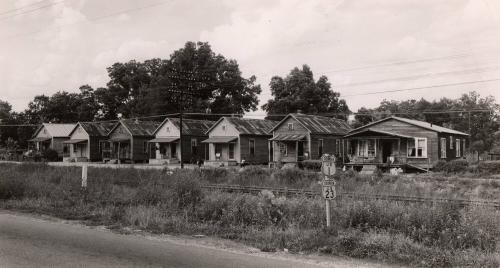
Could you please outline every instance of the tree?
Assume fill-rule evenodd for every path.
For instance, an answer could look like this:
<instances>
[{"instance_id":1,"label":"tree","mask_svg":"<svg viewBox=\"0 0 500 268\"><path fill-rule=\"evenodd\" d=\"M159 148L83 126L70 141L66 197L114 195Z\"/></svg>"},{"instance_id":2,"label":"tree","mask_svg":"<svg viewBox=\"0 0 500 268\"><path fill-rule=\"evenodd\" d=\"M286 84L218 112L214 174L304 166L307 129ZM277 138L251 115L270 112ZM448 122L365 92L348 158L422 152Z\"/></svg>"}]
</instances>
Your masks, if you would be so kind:
<instances>
[{"instance_id":1,"label":"tree","mask_svg":"<svg viewBox=\"0 0 500 268\"><path fill-rule=\"evenodd\" d=\"M103 118L110 119L115 117L119 113L126 117L156 114L177 113L181 102L176 90L186 92L185 98L182 102L184 110L195 112L203 112L208 109L215 113L241 113L256 109L258 102L257 96L261 91L260 86L256 84L256 77L243 78L236 61L227 59L222 55L214 53L208 43L198 42L187 42L184 47L173 52L169 59L153 59L142 62L132 61L124 63L116 63L108 68L109 81L106 88L98 88L95 93Z\"/></svg>"},{"instance_id":2,"label":"tree","mask_svg":"<svg viewBox=\"0 0 500 268\"><path fill-rule=\"evenodd\" d=\"M303 64L302 69L296 67L284 78L275 75L270 82L270 87L273 98L261 107L269 114L286 114L299 111L310 114L333 113L343 113L347 114L349 110L345 100L339 98L340 94L331 90L331 86L326 76L322 76L315 82L313 74L309 66ZM340 118L347 118L347 115L344 115Z\"/></svg>"},{"instance_id":3,"label":"tree","mask_svg":"<svg viewBox=\"0 0 500 268\"><path fill-rule=\"evenodd\" d=\"M471 92L456 99L442 98L438 101L434 101L430 102L424 99L416 100L395 101L383 100L378 107L372 109L360 108L357 113L370 115L355 115L355 122L352 124L357 127L364 125L374 120L378 120L393 115L424 121L464 132L470 134L471 145L472 149L481 153L491 149L495 139L493 134L500 129L500 107L492 96L482 97L476 92Z\"/></svg>"}]
</instances>

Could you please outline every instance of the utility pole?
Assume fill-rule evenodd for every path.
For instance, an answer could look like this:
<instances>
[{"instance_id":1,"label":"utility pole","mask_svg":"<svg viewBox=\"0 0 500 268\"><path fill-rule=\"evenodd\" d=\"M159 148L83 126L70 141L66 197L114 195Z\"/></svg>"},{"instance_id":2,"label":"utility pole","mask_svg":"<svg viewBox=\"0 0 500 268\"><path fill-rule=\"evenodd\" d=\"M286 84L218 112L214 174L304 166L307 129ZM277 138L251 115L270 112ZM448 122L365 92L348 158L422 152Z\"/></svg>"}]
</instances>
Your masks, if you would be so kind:
<instances>
[{"instance_id":1,"label":"utility pole","mask_svg":"<svg viewBox=\"0 0 500 268\"><path fill-rule=\"evenodd\" d=\"M167 91L178 94L179 108L178 106L179 112L179 152L180 168L182 169L184 168L183 157L183 117L184 95L195 96L200 94L191 92L192 87L191 86L192 83L202 83L204 87L206 81L200 81L195 79L195 72L180 71L172 68L172 72L176 75L168 76L173 79L178 81L178 84L174 83L174 88ZM188 90L188 92L182 89L181 81L186 82L188 85L183 88Z\"/></svg>"}]
</instances>

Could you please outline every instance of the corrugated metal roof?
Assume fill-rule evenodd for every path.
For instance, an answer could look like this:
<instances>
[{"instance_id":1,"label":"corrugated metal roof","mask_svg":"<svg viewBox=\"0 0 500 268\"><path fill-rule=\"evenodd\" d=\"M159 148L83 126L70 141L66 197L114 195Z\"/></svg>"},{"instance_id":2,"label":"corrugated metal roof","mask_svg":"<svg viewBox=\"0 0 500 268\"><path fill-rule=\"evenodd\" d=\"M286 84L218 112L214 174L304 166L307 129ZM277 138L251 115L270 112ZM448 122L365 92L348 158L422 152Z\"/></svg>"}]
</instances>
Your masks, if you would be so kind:
<instances>
[{"instance_id":1,"label":"corrugated metal roof","mask_svg":"<svg viewBox=\"0 0 500 268\"><path fill-rule=\"evenodd\" d=\"M68 124L48 123L43 123L41 127L36 131L34 135L36 136L39 132L41 129L45 128L50 135L50 136L55 137L69 137L69 136L71 132L74 128L76 124Z\"/></svg>"},{"instance_id":2,"label":"corrugated metal roof","mask_svg":"<svg viewBox=\"0 0 500 268\"><path fill-rule=\"evenodd\" d=\"M178 141L181 138L177 137L167 137L163 138L157 138L150 140L149 141L149 142L154 143L169 143Z\"/></svg>"},{"instance_id":3,"label":"corrugated metal roof","mask_svg":"<svg viewBox=\"0 0 500 268\"><path fill-rule=\"evenodd\" d=\"M234 117L223 117L230 123L238 130L240 134L247 135L270 135L269 133L271 130L277 123L276 121L257 119L244 118Z\"/></svg>"},{"instance_id":4,"label":"corrugated metal roof","mask_svg":"<svg viewBox=\"0 0 500 268\"><path fill-rule=\"evenodd\" d=\"M36 137L27 141L34 142L41 142L51 140L51 138L45 137Z\"/></svg>"},{"instance_id":5,"label":"corrugated metal roof","mask_svg":"<svg viewBox=\"0 0 500 268\"><path fill-rule=\"evenodd\" d=\"M350 137L369 132L371 132L384 135L399 137L406 138L413 138L413 137L396 133L385 131L374 129L368 128L356 132L352 132L347 135L343 136L346 137Z\"/></svg>"},{"instance_id":6,"label":"corrugated metal roof","mask_svg":"<svg viewBox=\"0 0 500 268\"><path fill-rule=\"evenodd\" d=\"M183 134L186 135L203 136L207 135L206 133L212 126L215 122L213 121L203 120L187 119L183 119ZM178 118L166 118L161 124L155 131L155 134L167 121L171 121L177 128L180 128L180 119Z\"/></svg>"},{"instance_id":7,"label":"corrugated metal roof","mask_svg":"<svg viewBox=\"0 0 500 268\"><path fill-rule=\"evenodd\" d=\"M270 139L268 140L281 141L299 141L305 139L306 135L304 134L285 134L281 133L275 135Z\"/></svg>"},{"instance_id":8,"label":"corrugated metal roof","mask_svg":"<svg viewBox=\"0 0 500 268\"><path fill-rule=\"evenodd\" d=\"M133 119L126 119L120 121L130 132L133 136L153 136L154 132L161 123L153 121L141 121Z\"/></svg>"},{"instance_id":9,"label":"corrugated metal roof","mask_svg":"<svg viewBox=\"0 0 500 268\"><path fill-rule=\"evenodd\" d=\"M107 136L109 133L117 123L109 122L79 122L78 124L82 126L83 129L87 132L89 136Z\"/></svg>"},{"instance_id":10,"label":"corrugated metal roof","mask_svg":"<svg viewBox=\"0 0 500 268\"><path fill-rule=\"evenodd\" d=\"M434 131L442 133L456 134L459 135L469 136L469 134L451 129L443 127L433 124L427 122L421 121L405 118L393 116L391 116L368 124L366 125L353 130L354 131L361 129L392 119L407 123L413 125L417 126Z\"/></svg>"},{"instance_id":11,"label":"corrugated metal roof","mask_svg":"<svg viewBox=\"0 0 500 268\"><path fill-rule=\"evenodd\" d=\"M228 143L238 139L238 137L228 136L213 136L207 139L202 141L202 143Z\"/></svg>"},{"instance_id":12,"label":"corrugated metal roof","mask_svg":"<svg viewBox=\"0 0 500 268\"><path fill-rule=\"evenodd\" d=\"M314 134L328 134L345 135L352 129L347 122L343 120L321 116L296 113L288 115L277 125L272 129L274 130L279 125L283 122L285 122L288 117L292 117L300 123L309 131Z\"/></svg>"}]
</instances>

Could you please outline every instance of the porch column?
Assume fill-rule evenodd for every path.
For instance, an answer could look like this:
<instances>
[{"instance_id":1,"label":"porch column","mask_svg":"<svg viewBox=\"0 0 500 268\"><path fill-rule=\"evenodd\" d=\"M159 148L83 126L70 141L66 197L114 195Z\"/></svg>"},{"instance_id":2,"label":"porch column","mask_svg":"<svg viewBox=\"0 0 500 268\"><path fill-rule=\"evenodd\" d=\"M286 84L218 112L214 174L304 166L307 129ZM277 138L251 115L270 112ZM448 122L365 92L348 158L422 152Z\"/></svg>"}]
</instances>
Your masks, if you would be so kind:
<instances>
[{"instance_id":1,"label":"porch column","mask_svg":"<svg viewBox=\"0 0 500 268\"><path fill-rule=\"evenodd\" d=\"M121 142L118 142L118 146L117 155L118 162L120 165L120 160L121 146Z\"/></svg>"},{"instance_id":2,"label":"porch column","mask_svg":"<svg viewBox=\"0 0 500 268\"><path fill-rule=\"evenodd\" d=\"M271 141L268 140L268 163L272 162L271 161L271 152L272 154L271 149Z\"/></svg>"},{"instance_id":3,"label":"porch column","mask_svg":"<svg viewBox=\"0 0 500 268\"><path fill-rule=\"evenodd\" d=\"M398 159L401 155L401 149L400 151L401 144L401 140L402 139L398 138Z\"/></svg>"},{"instance_id":4,"label":"porch column","mask_svg":"<svg viewBox=\"0 0 500 268\"><path fill-rule=\"evenodd\" d=\"M296 162L298 162L299 161L298 156L298 141L296 141Z\"/></svg>"}]
</instances>

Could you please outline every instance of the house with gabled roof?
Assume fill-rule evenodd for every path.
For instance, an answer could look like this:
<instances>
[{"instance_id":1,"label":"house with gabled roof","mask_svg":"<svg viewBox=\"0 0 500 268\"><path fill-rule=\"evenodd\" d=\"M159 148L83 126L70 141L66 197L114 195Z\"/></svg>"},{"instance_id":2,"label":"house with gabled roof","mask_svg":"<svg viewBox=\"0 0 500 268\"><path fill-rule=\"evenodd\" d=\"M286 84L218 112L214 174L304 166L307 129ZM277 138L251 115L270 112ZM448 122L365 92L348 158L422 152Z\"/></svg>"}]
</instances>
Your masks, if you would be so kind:
<instances>
[{"instance_id":1,"label":"house with gabled roof","mask_svg":"<svg viewBox=\"0 0 500 268\"><path fill-rule=\"evenodd\" d=\"M78 122L70 133L70 139L62 142L69 147L63 159L65 161L77 162L100 161L103 159L103 154L111 152L108 141L108 135L111 130L116 124L112 122Z\"/></svg>"},{"instance_id":2,"label":"house with gabled roof","mask_svg":"<svg viewBox=\"0 0 500 268\"><path fill-rule=\"evenodd\" d=\"M103 155L105 161L110 160L113 162L129 162L133 163L138 162L146 162L149 158L148 144L154 137L154 132L160 124L159 122L151 121L141 121L134 119L123 119L118 122L111 130L108 135L109 147L111 151L108 158Z\"/></svg>"},{"instance_id":3,"label":"house with gabled roof","mask_svg":"<svg viewBox=\"0 0 500 268\"><path fill-rule=\"evenodd\" d=\"M234 117L221 117L207 132L209 138L201 142L208 145L208 159L205 161L205 165L214 166L226 166L235 165L243 163L252 164L264 164L268 163L269 157L268 139L272 136L269 132L276 123L275 121Z\"/></svg>"},{"instance_id":4,"label":"house with gabled roof","mask_svg":"<svg viewBox=\"0 0 500 268\"><path fill-rule=\"evenodd\" d=\"M351 128L348 123L344 120L321 116L298 113L291 113L281 120L271 131L273 135L269 141L270 143L269 147L273 149L270 155L270 162L285 164L296 164L305 160L320 160L323 154L342 156L342 137L349 132Z\"/></svg>"},{"instance_id":5,"label":"house with gabled roof","mask_svg":"<svg viewBox=\"0 0 500 268\"><path fill-rule=\"evenodd\" d=\"M410 168L424 170L431 169L437 161L442 160L447 161L464 157L467 146L469 134L440 126L430 123L401 117L391 116L355 129L344 136L347 146L348 160L344 163L348 166L352 166L359 170L364 169L372 169L374 166L379 168L392 167Z\"/></svg>"},{"instance_id":6,"label":"house with gabled roof","mask_svg":"<svg viewBox=\"0 0 500 268\"><path fill-rule=\"evenodd\" d=\"M59 157L63 157L63 154L67 152L67 148L63 142L69 139L69 135L71 131L75 126L75 124L44 123L35 131L35 132L30 140L28 140L30 148L36 151L44 151L48 149L52 149L58 153Z\"/></svg>"},{"instance_id":7,"label":"house with gabled roof","mask_svg":"<svg viewBox=\"0 0 500 268\"><path fill-rule=\"evenodd\" d=\"M204 160L208 155L208 146L200 142L208 138L207 132L215 122L206 120L182 119L182 131L183 135L182 140L182 156L181 158L180 142L180 118L166 118L154 132L154 139L149 141L150 150L149 164L166 164L179 163L181 159L185 163L195 163L200 160Z\"/></svg>"}]
</instances>

